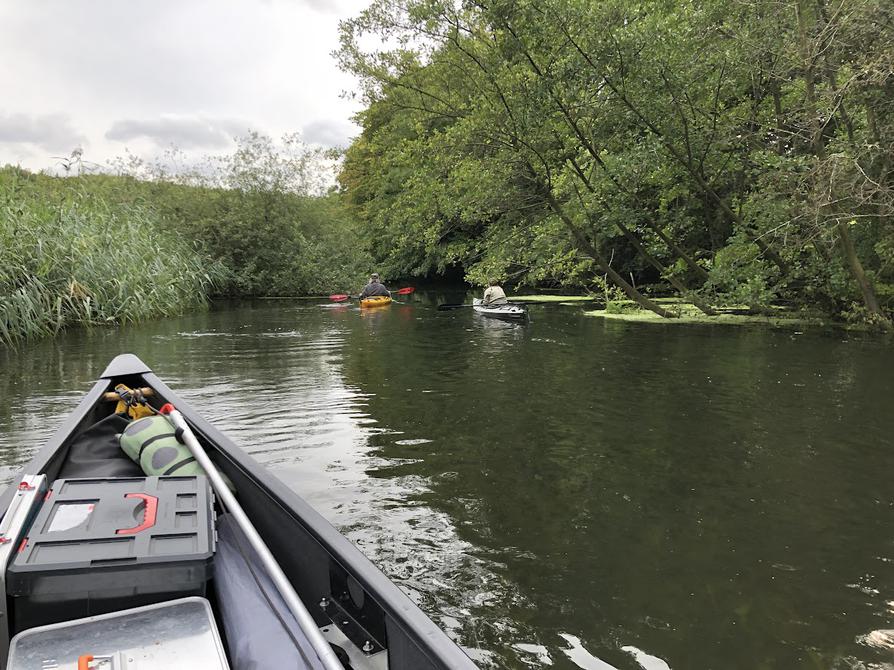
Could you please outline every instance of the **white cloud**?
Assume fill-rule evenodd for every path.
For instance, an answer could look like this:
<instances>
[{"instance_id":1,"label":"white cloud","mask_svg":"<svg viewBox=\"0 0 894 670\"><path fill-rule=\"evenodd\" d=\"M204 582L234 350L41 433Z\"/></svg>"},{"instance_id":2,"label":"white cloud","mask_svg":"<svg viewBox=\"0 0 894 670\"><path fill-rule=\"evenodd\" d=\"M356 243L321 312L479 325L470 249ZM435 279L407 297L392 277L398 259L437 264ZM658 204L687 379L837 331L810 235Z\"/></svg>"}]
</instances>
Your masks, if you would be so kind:
<instances>
[{"instance_id":1,"label":"white cloud","mask_svg":"<svg viewBox=\"0 0 894 670\"><path fill-rule=\"evenodd\" d=\"M169 141L200 151L222 147L227 135L243 133L249 127L275 137L303 128L318 135L322 143L338 143L352 133L347 121L358 111L357 103L340 97L341 91L355 88L351 77L339 71L330 53L338 47L338 20L359 14L367 0L189 0L42 0L38 2L0 2L0 70L1 112L16 120L17 135L24 136L21 119L39 119L30 136L40 142L65 143L52 151L72 150L64 141L76 137L82 138L87 159L101 163L121 153L123 140L130 149L147 157ZM22 143L0 142L0 165L23 154ZM42 168L41 150L25 160L28 167ZM236 131L229 124L232 119L240 120Z\"/></svg>"},{"instance_id":2,"label":"white cloud","mask_svg":"<svg viewBox=\"0 0 894 670\"><path fill-rule=\"evenodd\" d=\"M359 134L359 128L352 123L341 119L327 119L314 121L306 125L303 130L302 137L306 142L334 148L346 148L353 137Z\"/></svg>"},{"instance_id":3,"label":"white cloud","mask_svg":"<svg viewBox=\"0 0 894 670\"><path fill-rule=\"evenodd\" d=\"M36 115L20 113L11 114L0 112L0 146L7 145L7 150L21 152L25 145L53 153L63 152L67 154L84 142L84 136L76 130L67 114Z\"/></svg>"},{"instance_id":4,"label":"white cloud","mask_svg":"<svg viewBox=\"0 0 894 670\"><path fill-rule=\"evenodd\" d=\"M199 116L163 115L155 119L124 119L115 121L105 134L105 138L112 141L125 142L140 138L148 139L162 147L173 145L183 150L200 149L222 149L232 145L234 137L246 134L249 129L248 123L230 119L210 119Z\"/></svg>"}]
</instances>

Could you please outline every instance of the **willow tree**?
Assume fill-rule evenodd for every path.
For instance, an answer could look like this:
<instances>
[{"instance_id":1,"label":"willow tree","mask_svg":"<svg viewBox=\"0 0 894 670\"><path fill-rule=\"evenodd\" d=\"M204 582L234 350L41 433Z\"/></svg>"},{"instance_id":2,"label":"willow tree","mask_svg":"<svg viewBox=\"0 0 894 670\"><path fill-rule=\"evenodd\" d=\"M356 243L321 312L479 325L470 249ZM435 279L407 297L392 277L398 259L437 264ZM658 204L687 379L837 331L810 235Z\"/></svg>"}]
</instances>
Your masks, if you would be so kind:
<instances>
[{"instance_id":1,"label":"willow tree","mask_svg":"<svg viewBox=\"0 0 894 670\"><path fill-rule=\"evenodd\" d=\"M561 191L561 175L569 169L563 138L530 111L550 95L543 81L526 81L526 65L506 60L505 45L493 42L493 30L473 12L458 11L446 4L436 7L428 4L429 17L438 19L442 30L436 33L425 28L432 23L421 20L416 36L422 45L384 54L363 54L357 47L357 37L365 29L385 30L406 23L407 16L393 7L374 6L356 22L345 26L342 54L345 65L364 79L371 109L388 106L402 125L408 118L416 120L413 136L400 140L397 151L386 143L378 155L420 156L419 162L403 163L406 175L395 198L380 190L377 195L387 203L380 211L386 218L367 217L371 221L438 242L454 236L457 230L499 226L509 234L497 236L504 247L537 230L554 231L555 227L535 225L549 218L565 227L565 242L579 251L577 261L566 264L577 269L588 262L641 305L668 317L668 312L646 298L614 269L607 254L591 239L592 223L599 219L580 209L580 204ZM405 201L424 206L415 219L434 223L424 231L409 231L400 225ZM365 162L376 132L364 133L364 156L349 150L345 168L348 175L358 174L356 158ZM433 189L442 191L441 206L427 197ZM468 253L481 253L474 244L465 248ZM419 132L434 123L434 132ZM378 207L373 199L365 211ZM479 239L494 241L491 236L479 235ZM479 175L474 179L462 179L462 175ZM430 49L423 40L434 40Z\"/></svg>"}]
</instances>

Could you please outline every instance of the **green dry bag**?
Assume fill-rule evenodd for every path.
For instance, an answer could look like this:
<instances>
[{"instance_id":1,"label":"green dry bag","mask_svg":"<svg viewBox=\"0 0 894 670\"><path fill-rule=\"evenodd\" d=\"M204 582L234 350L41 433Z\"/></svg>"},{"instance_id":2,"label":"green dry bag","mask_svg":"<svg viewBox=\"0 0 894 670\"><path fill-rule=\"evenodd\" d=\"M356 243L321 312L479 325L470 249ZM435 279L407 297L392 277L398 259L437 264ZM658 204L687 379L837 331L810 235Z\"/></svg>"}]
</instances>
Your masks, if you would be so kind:
<instances>
[{"instance_id":1,"label":"green dry bag","mask_svg":"<svg viewBox=\"0 0 894 670\"><path fill-rule=\"evenodd\" d=\"M175 475L179 476L204 475L204 471L198 464L187 446L179 442L176 438L173 427L164 416L149 416L131 422L119 437L121 447L130 458L140 465L141 469L149 476L162 476Z\"/></svg>"}]
</instances>

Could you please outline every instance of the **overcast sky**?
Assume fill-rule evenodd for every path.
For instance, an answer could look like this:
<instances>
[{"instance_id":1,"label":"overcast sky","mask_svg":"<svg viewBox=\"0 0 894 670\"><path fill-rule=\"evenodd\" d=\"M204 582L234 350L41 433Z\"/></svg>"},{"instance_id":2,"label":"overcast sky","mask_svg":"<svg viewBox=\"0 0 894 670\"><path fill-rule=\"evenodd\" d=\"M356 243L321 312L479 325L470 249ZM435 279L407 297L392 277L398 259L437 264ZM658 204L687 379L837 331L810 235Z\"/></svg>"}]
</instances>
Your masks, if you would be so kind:
<instances>
[{"instance_id":1,"label":"overcast sky","mask_svg":"<svg viewBox=\"0 0 894 670\"><path fill-rule=\"evenodd\" d=\"M366 4L365 0L18 0L0 3L0 164L12 163L35 169L53 167L53 156L68 156L75 147L83 148L85 160L102 163L129 150L138 156L155 157L173 144L197 156L231 149L231 138L252 129L276 136L299 130L306 141L327 146L345 145L359 130L349 119L360 107L339 95L353 86L352 78L340 72L330 54L337 46L337 20L356 15Z\"/></svg>"}]
</instances>

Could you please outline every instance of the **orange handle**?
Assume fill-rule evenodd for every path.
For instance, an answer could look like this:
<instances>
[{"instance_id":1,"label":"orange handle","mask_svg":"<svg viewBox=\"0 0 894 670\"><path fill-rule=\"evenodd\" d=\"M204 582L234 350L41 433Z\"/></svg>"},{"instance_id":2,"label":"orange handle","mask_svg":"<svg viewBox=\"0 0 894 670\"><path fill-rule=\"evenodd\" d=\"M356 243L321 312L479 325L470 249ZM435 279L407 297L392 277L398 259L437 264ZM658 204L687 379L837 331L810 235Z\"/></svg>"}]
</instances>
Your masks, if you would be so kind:
<instances>
[{"instance_id":1,"label":"orange handle","mask_svg":"<svg viewBox=\"0 0 894 670\"><path fill-rule=\"evenodd\" d=\"M138 493L127 493L124 498L138 498L143 500L145 504L145 508L143 522L135 527L116 530L116 534L122 535L131 534L135 534L155 525L156 521L158 499L150 495Z\"/></svg>"},{"instance_id":2,"label":"orange handle","mask_svg":"<svg viewBox=\"0 0 894 670\"><path fill-rule=\"evenodd\" d=\"M93 655L86 654L82 655L78 658L78 670L91 670L90 664L94 659Z\"/></svg>"}]
</instances>

